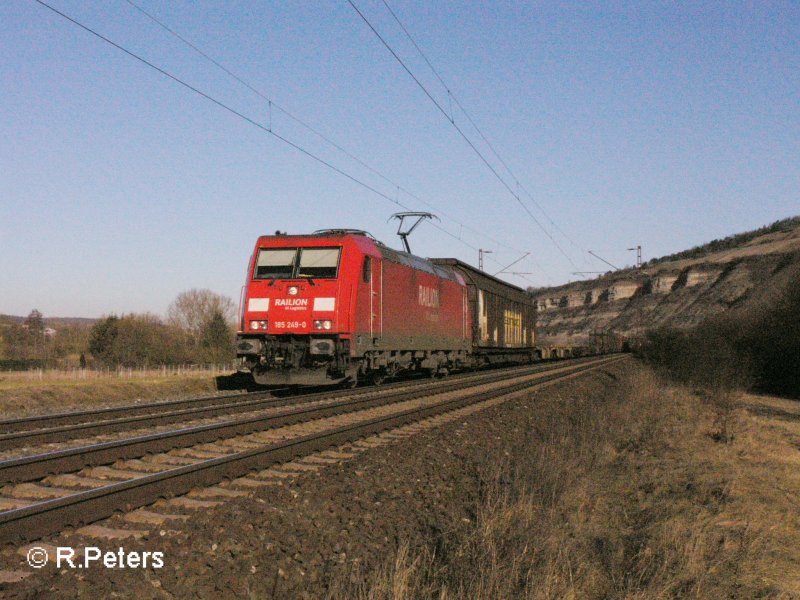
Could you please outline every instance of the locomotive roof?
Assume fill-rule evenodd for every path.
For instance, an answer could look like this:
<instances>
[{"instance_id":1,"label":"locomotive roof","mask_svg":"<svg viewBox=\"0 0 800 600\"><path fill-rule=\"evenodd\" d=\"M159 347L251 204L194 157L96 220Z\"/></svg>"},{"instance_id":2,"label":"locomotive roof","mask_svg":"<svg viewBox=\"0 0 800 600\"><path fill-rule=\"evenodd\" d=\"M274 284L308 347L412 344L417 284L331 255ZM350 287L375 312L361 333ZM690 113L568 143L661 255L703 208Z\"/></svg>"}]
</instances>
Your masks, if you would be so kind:
<instances>
[{"instance_id":1,"label":"locomotive roof","mask_svg":"<svg viewBox=\"0 0 800 600\"><path fill-rule=\"evenodd\" d=\"M451 269L441 268L445 265L438 265L432 260L399 250L392 249L363 230L342 228L340 229L332 229L318 230L310 234L291 234L277 231L274 235L262 235L260 239L266 238L279 239L306 239L340 237L361 237L374 244L375 249L381 254L382 258L422 271L430 273L445 279L457 281L457 276Z\"/></svg>"},{"instance_id":2,"label":"locomotive roof","mask_svg":"<svg viewBox=\"0 0 800 600\"><path fill-rule=\"evenodd\" d=\"M438 265L432 260L402 251L391 249L380 242L376 242L379 250L383 258L421 271L424 271L445 279L458 280L456 274L450 269L446 269L440 268L444 265Z\"/></svg>"},{"instance_id":3,"label":"locomotive roof","mask_svg":"<svg viewBox=\"0 0 800 600\"><path fill-rule=\"evenodd\" d=\"M259 237L276 237L299 238L331 237L362 236L370 239L376 241L374 237L369 232L362 230L341 228L343 229L327 229L314 231L313 233L303 233L297 234L277 231L273 234L264 234Z\"/></svg>"},{"instance_id":4,"label":"locomotive roof","mask_svg":"<svg viewBox=\"0 0 800 600\"><path fill-rule=\"evenodd\" d=\"M527 291L483 271L469 264L454 258L425 258L399 250L392 249L364 230L344 228L318 230L308 234L290 234L279 231L272 235L265 235L260 237L312 238L327 237L363 237L374 243L384 258L420 270L428 272L447 279L454 279L454 273L440 267L455 267L471 280L475 282L480 281L480 287L504 293L512 292L528 297Z\"/></svg>"}]
</instances>

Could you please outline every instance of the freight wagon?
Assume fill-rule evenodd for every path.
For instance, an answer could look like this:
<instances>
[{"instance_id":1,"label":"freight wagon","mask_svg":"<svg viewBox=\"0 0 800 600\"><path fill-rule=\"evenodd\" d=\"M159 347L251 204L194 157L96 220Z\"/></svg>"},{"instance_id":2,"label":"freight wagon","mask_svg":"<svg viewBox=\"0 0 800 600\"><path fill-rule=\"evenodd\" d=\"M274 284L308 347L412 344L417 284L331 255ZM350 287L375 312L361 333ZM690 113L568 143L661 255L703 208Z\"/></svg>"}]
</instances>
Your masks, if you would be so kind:
<instances>
[{"instance_id":1,"label":"freight wagon","mask_svg":"<svg viewBox=\"0 0 800 600\"><path fill-rule=\"evenodd\" d=\"M430 259L434 265L450 269L460 274L467 285L470 311L472 352L476 361L494 364L499 363L527 362L541 358L535 346L536 305L526 291L501 280L457 259Z\"/></svg>"}]
</instances>

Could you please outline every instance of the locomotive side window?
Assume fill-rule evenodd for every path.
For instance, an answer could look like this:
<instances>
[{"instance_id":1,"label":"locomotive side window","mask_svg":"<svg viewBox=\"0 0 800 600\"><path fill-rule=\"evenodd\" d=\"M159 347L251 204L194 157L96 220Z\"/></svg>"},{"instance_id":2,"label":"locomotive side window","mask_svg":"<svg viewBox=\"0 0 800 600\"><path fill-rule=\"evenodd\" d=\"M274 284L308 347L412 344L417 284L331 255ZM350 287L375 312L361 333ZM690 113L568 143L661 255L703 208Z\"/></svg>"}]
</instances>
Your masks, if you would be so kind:
<instances>
[{"instance_id":1,"label":"locomotive side window","mask_svg":"<svg viewBox=\"0 0 800 600\"><path fill-rule=\"evenodd\" d=\"M260 249L258 255L254 276L254 279L279 279L292 278L294 270L295 260L297 250L293 248L291 249Z\"/></svg>"},{"instance_id":2,"label":"locomotive side window","mask_svg":"<svg viewBox=\"0 0 800 600\"><path fill-rule=\"evenodd\" d=\"M363 282L368 283L371 281L371 266L372 260L371 256L365 256L363 265L362 274Z\"/></svg>"},{"instance_id":3,"label":"locomotive side window","mask_svg":"<svg viewBox=\"0 0 800 600\"><path fill-rule=\"evenodd\" d=\"M333 279L337 277L338 266L341 248L301 248L298 268L297 277Z\"/></svg>"}]
</instances>

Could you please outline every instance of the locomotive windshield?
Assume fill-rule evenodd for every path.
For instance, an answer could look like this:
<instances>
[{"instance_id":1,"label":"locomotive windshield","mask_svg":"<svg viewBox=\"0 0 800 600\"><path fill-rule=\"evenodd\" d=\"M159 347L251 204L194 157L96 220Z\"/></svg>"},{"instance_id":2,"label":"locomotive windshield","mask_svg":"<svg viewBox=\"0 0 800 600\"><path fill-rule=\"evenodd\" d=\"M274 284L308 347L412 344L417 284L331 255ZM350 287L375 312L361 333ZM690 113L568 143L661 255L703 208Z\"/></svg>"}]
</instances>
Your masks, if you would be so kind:
<instances>
[{"instance_id":1,"label":"locomotive windshield","mask_svg":"<svg viewBox=\"0 0 800 600\"><path fill-rule=\"evenodd\" d=\"M292 278L297 250L298 249L260 249L258 255L254 277L256 279L261 279Z\"/></svg>"},{"instance_id":2,"label":"locomotive windshield","mask_svg":"<svg viewBox=\"0 0 800 600\"><path fill-rule=\"evenodd\" d=\"M254 275L254 279L292 279L299 278L322 279L335 279L337 275L341 248L279 248L259 249Z\"/></svg>"},{"instance_id":3,"label":"locomotive windshield","mask_svg":"<svg viewBox=\"0 0 800 600\"><path fill-rule=\"evenodd\" d=\"M297 276L299 277L322 278L336 278L337 274L340 252L341 248L301 248Z\"/></svg>"}]
</instances>

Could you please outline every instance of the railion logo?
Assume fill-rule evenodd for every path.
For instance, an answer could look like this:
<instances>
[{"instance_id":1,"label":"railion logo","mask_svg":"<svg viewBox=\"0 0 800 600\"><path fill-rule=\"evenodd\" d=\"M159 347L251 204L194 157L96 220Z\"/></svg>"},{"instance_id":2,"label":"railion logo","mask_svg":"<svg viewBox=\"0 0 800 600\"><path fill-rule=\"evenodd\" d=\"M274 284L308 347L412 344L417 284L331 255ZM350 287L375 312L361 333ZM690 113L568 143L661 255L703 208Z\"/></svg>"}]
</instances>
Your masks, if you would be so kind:
<instances>
[{"instance_id":1,"label":"railion logo","mask_svg":"<svg viewBox=\"0 0 800 600\"><path fill-rule=\"evenodd\" d=\"M308 298L292 298L290 299L275 299L275 305L289 307L293 306L302 307L307 307L309 302Z\"/></svg>"},{"instance_id":2,"label":"railion logo","mask_svg":"<svg viewBox=\"0 0 800 600\"><path fill-rule=\"evenodd\" d=\"M420 285L418 292L418 302L420 306L431 308L439 308L439 291L436 289Z\"/></svg>"}]
</instances>

